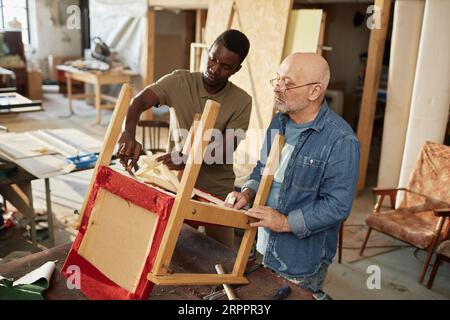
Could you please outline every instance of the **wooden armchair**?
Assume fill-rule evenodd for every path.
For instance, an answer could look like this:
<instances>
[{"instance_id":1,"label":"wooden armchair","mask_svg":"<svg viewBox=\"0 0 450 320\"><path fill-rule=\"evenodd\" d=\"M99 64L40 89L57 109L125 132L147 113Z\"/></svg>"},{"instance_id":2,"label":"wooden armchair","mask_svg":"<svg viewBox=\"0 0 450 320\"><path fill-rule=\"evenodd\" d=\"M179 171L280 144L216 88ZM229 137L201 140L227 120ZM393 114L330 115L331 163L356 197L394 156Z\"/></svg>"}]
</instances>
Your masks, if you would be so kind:
<instances>
[{"instance_id":1,"label":"wooden armchair","mask_svg":"<svg viewBox=\"0 0 450 320\"><path fill-rule=\"evenodd\" d=\"M427 250L427 255L419 279L419 283L423 281L434 250L444 229L445 217L440 209L450 210L450 190L449 186L450 178L450 147L433 143L427 142L422 149L406 188L400 188L386 189L374 188L373 193L379 198L372 213L367 217L366 222L369 228L367 234L360 251L362 256L372 230L376 230L408 243L418 248ZM382 212L381 207L386 196L390 197L391 210ZM399 192L405 193L399 206L395 207L396 200Z\"/></svg>"}]
</instances>

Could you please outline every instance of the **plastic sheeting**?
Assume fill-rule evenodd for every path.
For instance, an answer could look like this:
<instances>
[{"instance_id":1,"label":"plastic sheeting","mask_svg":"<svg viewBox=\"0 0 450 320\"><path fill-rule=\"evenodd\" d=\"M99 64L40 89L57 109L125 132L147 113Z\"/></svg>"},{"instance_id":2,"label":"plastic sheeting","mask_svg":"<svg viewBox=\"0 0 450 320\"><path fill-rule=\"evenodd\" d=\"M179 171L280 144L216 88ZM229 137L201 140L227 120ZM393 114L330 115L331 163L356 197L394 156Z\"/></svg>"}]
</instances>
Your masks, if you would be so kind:
<instances>
[{"instance_id":1,"label":"plastic sheeting","mask_svg":"<svg viewBox=\"0 0 450 320\"><path fill-rule=\"evenodd\" d=\"M90 0L90 18L91 38L99 37L118 54L119 60L130 67L134 71L143 75L144 71L143 65L145 57L145 37L147 21L146 13L148 9L146 0Z\"/></svg>"}]
</instances>

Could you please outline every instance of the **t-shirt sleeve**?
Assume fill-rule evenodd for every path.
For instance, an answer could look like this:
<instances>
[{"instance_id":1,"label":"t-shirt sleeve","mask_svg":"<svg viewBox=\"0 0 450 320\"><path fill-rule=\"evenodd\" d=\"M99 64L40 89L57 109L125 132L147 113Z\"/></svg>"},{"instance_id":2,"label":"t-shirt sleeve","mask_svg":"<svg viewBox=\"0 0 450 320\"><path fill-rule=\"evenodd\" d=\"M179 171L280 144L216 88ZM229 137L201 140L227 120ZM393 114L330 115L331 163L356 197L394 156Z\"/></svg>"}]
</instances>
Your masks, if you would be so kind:
<instances>
[{"instance_id":1,"label":"t-shirt sleeve","mask_svg":"<svg viewBox=\"0 0 450 320\"><path fill-rule=\"evenodd\" d=\"M252 107L252 101L250 98L249 101L244 107L239 110L236 110L227 125L227 129L235 129L233 130L241 129L245 131L248 129L250 118Z\"/></svg>"},{"instance_id":2,"label":"t-shirt sleeve","mask_svg":"<svg viewBox=\"0 0 450 320\"><path fill-rule=\"evenodd\" d=\"M161 105L166 105L171 106L172 100L171 102L171 97L170 92L177 92L179 87L181 86L181 75L179 71L175 71L171 73L164 76L148 87L155 93L158 98Z\"/></svg>"}]
</instances>

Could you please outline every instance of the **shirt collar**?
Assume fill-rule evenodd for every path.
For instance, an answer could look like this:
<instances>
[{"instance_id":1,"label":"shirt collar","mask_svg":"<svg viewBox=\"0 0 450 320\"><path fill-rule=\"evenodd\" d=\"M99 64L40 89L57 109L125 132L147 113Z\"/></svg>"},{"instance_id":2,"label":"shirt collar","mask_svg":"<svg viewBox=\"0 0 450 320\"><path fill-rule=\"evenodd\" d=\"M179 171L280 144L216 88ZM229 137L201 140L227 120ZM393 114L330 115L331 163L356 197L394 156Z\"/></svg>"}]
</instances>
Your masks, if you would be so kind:
<instances>
[{"instance_id":1,"label":"shirt collar","mask_svg":"<svg viewBox=\"0 0 450 320\"><path fill-rule=\"evenodd\" d=\"M227 83L224 88L220 91L214 94L212 94L208 93L203 84L202 73L198 72L196 76L197 76L198 85L199 89L199 93L201 98L212 99L217 100L223 98L228 92L231 86L231 82L227 80Z\"/></svg>"},{"instance_id":2,"label":"shirt collar","mask_svg":"<svg viewBox=\"0 0 450 320\"><path fill-rule=\"evenodd\" d=\"M318 132L320 132L323 128L325 124L326 115L328 114L329 109L328 104L326 100L325 99L321 106L318 114L312 124L310 128ZM288 119L289 121L289 116L286 114L281 114L280 112L279 118L284 132Z\"/></svg>"}]
</instances>

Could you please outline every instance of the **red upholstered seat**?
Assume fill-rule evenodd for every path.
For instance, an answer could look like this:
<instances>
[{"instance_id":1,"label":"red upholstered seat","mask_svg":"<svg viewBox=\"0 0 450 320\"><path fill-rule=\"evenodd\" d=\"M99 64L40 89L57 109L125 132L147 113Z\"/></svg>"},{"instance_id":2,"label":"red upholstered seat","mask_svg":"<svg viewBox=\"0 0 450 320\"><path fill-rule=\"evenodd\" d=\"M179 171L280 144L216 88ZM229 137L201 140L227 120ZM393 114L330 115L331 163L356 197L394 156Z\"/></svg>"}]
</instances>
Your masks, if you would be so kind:
<instances>
[{"instance_id":1,"label":"red upholstered seat","mask_svg":"<svg viewBox=\"0 0 450 320\"><path fill-rule=\"evenodd\" d=\"M85 213L78 233L62 269L62 274L68 278L74 278L73 265L80 269L80 289L89 299L138 300L147 299L154 285L146 278L151 270L174 202L174 197L155 188L125 176L107 167L100 167L95 184L89 198ZM144 260L144 264L138 273L133 275L138 283L133 291L127 290L112 280L93 262L85 258L79 253L80 247L85 236L94 205L101 190L105 190L127 201L147 210L148 214L156 216L157 222L151 241L151 245ZM111 243L107 250L112 252L125 243L125 239L120 239ZM115 262L119 265L125 257L118 256ZM123 270L123 274L131 271Z\"/></svg>"}]
</instances>

